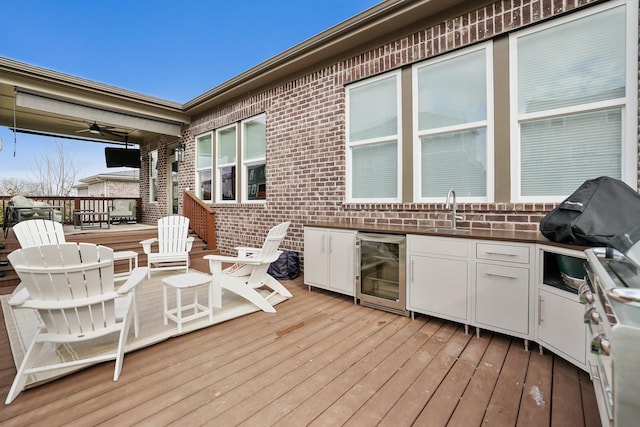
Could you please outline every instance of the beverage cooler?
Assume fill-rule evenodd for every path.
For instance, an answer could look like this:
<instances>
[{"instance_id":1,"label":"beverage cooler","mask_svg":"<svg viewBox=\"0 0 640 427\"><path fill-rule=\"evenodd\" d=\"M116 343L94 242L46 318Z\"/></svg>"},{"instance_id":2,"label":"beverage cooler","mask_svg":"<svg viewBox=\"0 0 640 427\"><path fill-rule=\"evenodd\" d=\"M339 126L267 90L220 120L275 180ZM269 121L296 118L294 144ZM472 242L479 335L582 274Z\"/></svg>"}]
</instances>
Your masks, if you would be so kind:
<instances>
[{"instance_id":1,"label":"beverage cooler","mask_svg":"<svg viewBox=\"0 0 640 427\"><path fill-rule=\"evenodd\" d=\"M357 270L356 297L359 303L374 308L384 310L407 316L406 301L405 269L406 237L402 235L394 235L367 233L357 233Z\"/></svg>"}]
</instances>

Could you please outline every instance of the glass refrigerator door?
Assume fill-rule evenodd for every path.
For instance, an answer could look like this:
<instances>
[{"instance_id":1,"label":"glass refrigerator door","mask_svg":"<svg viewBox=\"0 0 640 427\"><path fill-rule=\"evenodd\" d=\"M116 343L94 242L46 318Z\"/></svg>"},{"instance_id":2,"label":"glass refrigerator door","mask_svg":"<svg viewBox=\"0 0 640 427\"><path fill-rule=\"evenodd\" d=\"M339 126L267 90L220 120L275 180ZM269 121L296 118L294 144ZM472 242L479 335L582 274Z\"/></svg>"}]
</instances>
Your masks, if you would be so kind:
<instances>
[{"instance_id":1,"label":"glass refrigerator door","mask_svg":"<svg viewBox=\"0 0 640 427\"><path fill-rule=\"evenodd\" d=\"M400 256L399 252L400 248L399 244L373 241L362 240L361 245L361 293L367 295L393 301L399 301L400 286L399 288L400 268L399 262Z\"/></svg>"}]
</instances>

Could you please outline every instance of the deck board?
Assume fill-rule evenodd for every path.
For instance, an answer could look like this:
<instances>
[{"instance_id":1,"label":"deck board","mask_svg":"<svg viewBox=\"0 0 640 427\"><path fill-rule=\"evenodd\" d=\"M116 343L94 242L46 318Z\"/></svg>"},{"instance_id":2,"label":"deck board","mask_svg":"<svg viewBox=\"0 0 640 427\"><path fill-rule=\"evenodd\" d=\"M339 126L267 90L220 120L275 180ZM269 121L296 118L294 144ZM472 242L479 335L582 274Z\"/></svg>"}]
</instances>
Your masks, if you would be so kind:
<instances>
[{"instance_id":1,"label":"deck board","mask_svg":"<svg viewBox=\"0 0 640 427\"><path fill-rule=\"evenodd\" d=\"M452 426L482 425L487 406L496 384L500 372L508 351L510 342L510 338L497 334L491 336L491 341L470 382L460 400L460 404L456 408L448 424Z\"/></svg>"},{"instance_id":2,"label":"deck board","mask_svg":"<svg viewBox=\"0 0 640 427\"><path fill-rule=\"evenodd\" d=\"M548 357L544 357L538 352L532 351L529 360L529 364L525 381L524 390L517 422L517 426L544 426L549 424L551 409L551 403L552 371L553 359Z\"/></svg>"},{"instance_id":3,"label":"deck board","mask_svg":"<svg viewBox=\"0 0 640 427\"><path fill-rule=\"evenodd\" d=\"M579 378L578 371L567 362L560 358L554 358L553 391L552 389L553 397L552 403L553 409L551 416L551 426L561 426L580 425L584 423Z\"/></svg>"},{"instance_id":4,"label":"deck board","mask_svg":"<svg viewBox=\"0 0 640 427\"><path fill-rule=\"evenodd\" d=\"M515 425L521 400L524 380L528 366L529 357L530 353L525 350L521 340L512 340L504 363L499 377L486 410L484 422L488 425L505 426Z\"/></svg>"},{"instance_id":5,"label":"deck board","mask_svg":"<svg viewBox=\"0 0 640 427\"><path fill-rule=\"evenodd\" d=\"M416 424L421 425L446 425L460 402L460 398L467 387L476 368L484 354L490 341L490 337L486 334L478 338L472 338L438 387L436 391L416 420Z\"/></svg>"},{"instance_id":6,"label":"deck board","mask_svg":"<svg viewBox=\"0 0 640 427\"><path fill-rule=\"evenodd\" d=\"M465 333L463 325L425 316L411 319L353 304L352 298L320 290L308 291L301 278L285 284L293 293L293 298L278 305L276 314L258 312L185 335L127 354L119 382L112 382L113 362L103 363L21 393L15 401L0 411L0 425L29 425L47 420L48 425L194 425L276 425L289 426L312 425L426 425L449 425L578 425L598 426L599 422L593 391L588 375L551 353L525 352L522 340L485 332L481 338ZM0 336L0 391L5 397L15 372L3 326ZM546 407L541 409L528 392L534 384L545 397Z\"/></svg>"}]
</instances>

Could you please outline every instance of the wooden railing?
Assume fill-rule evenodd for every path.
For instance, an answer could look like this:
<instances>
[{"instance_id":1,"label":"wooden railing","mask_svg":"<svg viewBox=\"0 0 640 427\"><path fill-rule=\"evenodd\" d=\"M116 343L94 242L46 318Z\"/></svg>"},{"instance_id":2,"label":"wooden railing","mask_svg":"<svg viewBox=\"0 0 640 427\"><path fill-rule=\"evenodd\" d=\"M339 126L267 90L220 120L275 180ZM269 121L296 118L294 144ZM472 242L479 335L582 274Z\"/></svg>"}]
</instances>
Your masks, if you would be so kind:
<instances>
[{"instance_id":1,"label":"wooden railing","mask_svg":"<svg viewBox=\"0 0 640 427\"><path fill-rule=\"evenodd\" d=\"M190 219L190 227L201 239L207 243L207 249L212 250L216 249L215 212L212 208L203 202L191 192L185 190L183 198L183 215Z\"/></svg>"},{"instance_id":2,"label":"wooden railing","mask_svg":"<svg viewBox=\"0 0 640 427\"><path fill-rule=\"evenodd\" d=\"M130 199L136 200L137 207L136 212L136 222L140 222L141 202L141 198L113 197L93 197L77 196L73 197L53 196L24 196L36 202L43 202L50 206L58 207L62 215L62 222L66 224L73 224L73 212L80 210L92 210L96 212L108 212L113 205L113 200ZM5 211L12 197L12 196L0 196L0 205L2 209L0 215L0 224L2 224Z\"/></svg>"}]
</instances>

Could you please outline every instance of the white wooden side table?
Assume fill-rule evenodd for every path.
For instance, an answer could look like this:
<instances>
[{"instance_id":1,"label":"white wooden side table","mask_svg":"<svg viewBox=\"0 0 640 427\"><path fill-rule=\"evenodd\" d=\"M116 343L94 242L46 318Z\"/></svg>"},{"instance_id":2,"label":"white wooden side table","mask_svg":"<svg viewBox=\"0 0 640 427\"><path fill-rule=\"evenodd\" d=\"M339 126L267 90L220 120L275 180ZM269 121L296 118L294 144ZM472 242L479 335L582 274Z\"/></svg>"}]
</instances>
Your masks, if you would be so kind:
<instances>
[{"instance_id":1,"label":"white wooden side table","mask_svg":"<svg viewBox=\"0 0 640 427\"><path fill-rule=\"evenodd\" d=\"M128 271L114 274L114 280L119 281L127 279L133 269L138 267L138 253L134 251L115 251L113 258L114 262L122 260L128 260L129 266Z\"/></svg>"},{"instance_id":2,"label":"white wooden side table","mask_svg":"<svg viewBox=\"0 0 640 427\"><path fill-rule=\"evenodd\" d=\"M206 274L194 272L175 275L162 279L163 287L163 311L164 325L168 324L169 318L177 324L178 333L182 333L182 329L183 323L208 316L211 323L213 323L213 297L212 276ZM184 306L183 307L181 290L193 288L194 295L193 302ZM167 295L168 288L173 288L176 292L176 308L168 309ZM202 287L206 287L207 293L207 304L206 306L199 302L198 297L198 290ZM188 312L192 310L192 314L183 315L183 312Z\"/></svg>"}]
</instances>

